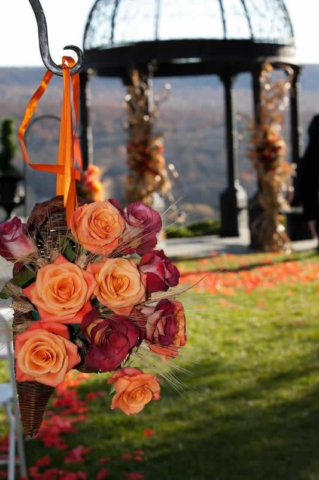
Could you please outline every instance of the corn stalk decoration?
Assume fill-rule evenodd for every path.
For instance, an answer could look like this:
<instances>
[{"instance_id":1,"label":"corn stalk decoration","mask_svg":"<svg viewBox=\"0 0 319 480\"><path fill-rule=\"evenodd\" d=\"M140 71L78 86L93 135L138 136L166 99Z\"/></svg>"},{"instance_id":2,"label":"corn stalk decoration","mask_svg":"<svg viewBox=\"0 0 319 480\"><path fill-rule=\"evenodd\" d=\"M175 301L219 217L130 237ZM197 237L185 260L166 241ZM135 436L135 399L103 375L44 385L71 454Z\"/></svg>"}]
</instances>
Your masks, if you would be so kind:
<instances>
[{"instance_id":1,"label":"corn stalk decoration","mask_svg":"<svg viewBox=\"0 0 319 480\"><path fill-rule=\"evenodd\" d=\"M140 201L149 206L152 206L154 193L156 192L171 199L172 180L177 179L178 175L173 164L166 165L164 154L164 142L162 134L154 135L153 131L154 123L159 113L159 105L168 98L170 90L170 85L165 85L163 96L159 98L152 100L152 93L148 79L144 79L136 69L132 72L131 85L127 86L127 94L125 98L128 114L127 123L125 127L128 132L127 161L129 172L126 179L125 192L125 204Z\"/></svg>"},{"instance_id":2,"label":"corn stalk decoration","mask_svg":"<svg viewBox=\"0 0 319 480\"><path fill-rule=\"evenodd\" d=\"M282 221L282 212L290 210L289 200L293 194L292 178L295 171L295 165L287 163L287 147L282 134L282 128L284 121L284 112L288 104L288 94L291 87L290 71L287 69L288 80L279 79L274 81L272 77L273 67L266 63L262 70L260 80L261 91L259 109L259 123L252 123L251 146L249 152L249 157L257 173L259 185L258 201L261 213L254 221L252 225L252 234L256 237L258 246L263 251L279 252L286 248L290 241Z\"/></svg>"}]
</instances>

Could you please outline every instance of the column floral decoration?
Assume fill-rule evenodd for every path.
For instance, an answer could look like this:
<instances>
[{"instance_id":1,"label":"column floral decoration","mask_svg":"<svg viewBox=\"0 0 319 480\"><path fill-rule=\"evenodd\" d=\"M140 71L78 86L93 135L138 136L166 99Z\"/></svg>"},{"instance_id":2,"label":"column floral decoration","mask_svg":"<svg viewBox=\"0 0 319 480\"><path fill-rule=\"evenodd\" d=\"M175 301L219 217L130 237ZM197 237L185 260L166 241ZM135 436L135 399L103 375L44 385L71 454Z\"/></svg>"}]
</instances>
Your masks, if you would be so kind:
<instances>
[{"instance_id":1,"label":"column floral decoration","mask_svg":"<svg viewBox=\"0 0 319 480\"><path fill-rule=\"evenodd\" d=\"M127 159L127 164L129 168L129 172L126 179L125 190L125 204L140 201L149 206L153 206L154 193L156 192L161 195L170 197L172 186L172 180L178 178L178 175L173 164L167 166L164 155L164 140L162 134L154 135L154 124L159 114L159 105L168 98L170 90L170 85L165 85L164 92L160 97L153 100L152 95L152 90L148 76L143 77L141 73L134 69L131 79L131 85L127 86L127 93L125 97L125 101L127 109L127 123L125 127L128 132Z\"/></svg>"},{"instance_id":2,"label":"column floral decoration","mask_svg":"<svg viewBox=\"0 0 319 480\"><path fill-rule=\"evenodd\" d=\"M283 223L282 212L290 210L289 202L293 194L292 178L295 171L295 165L287 163L287 147L283 136L284 112L288 104L288 96L291 85L291 74L290 69L286 69L287 79L274 79L273 67L269 64L264 64L260 78L261 91L259 109L259 123L252 123L249 156L257 173L259 186L258 201L260 208L260 213L254 221L252 227L252 232L256 237L259 248L264 251L278 252L284 250L290 241Z\"/></svg>"},{"instance_id":3,"label":"column floral decoration","mask_svg":"<svg viewBox=\"0 0 319 480\"><path fill-rule=\"evenodd\" d=\"M78 195L88 201L104 201L105 199L104 187L101 181L101 177L102 173L100 168L95 165L88 165L87 169L83 172L81 180L78 185L77 191Z\"/></svg>"}]
</instances>

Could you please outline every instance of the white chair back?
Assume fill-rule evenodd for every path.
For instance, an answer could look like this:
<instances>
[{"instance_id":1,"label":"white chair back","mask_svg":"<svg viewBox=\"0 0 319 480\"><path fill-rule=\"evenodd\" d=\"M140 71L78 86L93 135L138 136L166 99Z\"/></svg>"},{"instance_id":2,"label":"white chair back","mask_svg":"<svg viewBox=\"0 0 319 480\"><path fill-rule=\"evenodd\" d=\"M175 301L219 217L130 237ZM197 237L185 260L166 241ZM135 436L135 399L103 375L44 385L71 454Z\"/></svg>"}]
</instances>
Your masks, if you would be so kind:
<instances>
[{"instance_id":1,"label":"white chair back","mask_svg":"<svg viewBox=\"0 0 319 480\"><path fill-rule=\"evenodd\" d=\"M11 337L10 326L9 324L2 314L0 312L0 345L3 346L2 351L5 347L6 355L1 355L1 358L7 358L8 362L10 381L13 391L13 392L16 397L16 384L15 379L14 362Z\"/></svg>"},{"instance_id":2,"label":"white chair back","mask_svg":"<svg viewBox=\"0 0 319 480\"><path fill-rule=\"evenodd\" d=\"M19 418L19 412L17 400L17 391L15 378L14 363L10 326L4 317L0 312L0 339L1 345L5 345L6 349L6 355L1 355L0 358L6 358L8 361L11 389L10 395L13 397L7 399L4 404L7 414L10 427L9 434L9 452L8 459L0 460L0 464L8 464L8 480L13 480L16 478L15 471L17 462L20 466L20 476L27 479L27 471L24 448L24 444L21 426ZM17 441L18 455L18 461L16 457L16 443ZM0 387L5 388L7 384L0 384Z\"/></svg>"}]
</instances>

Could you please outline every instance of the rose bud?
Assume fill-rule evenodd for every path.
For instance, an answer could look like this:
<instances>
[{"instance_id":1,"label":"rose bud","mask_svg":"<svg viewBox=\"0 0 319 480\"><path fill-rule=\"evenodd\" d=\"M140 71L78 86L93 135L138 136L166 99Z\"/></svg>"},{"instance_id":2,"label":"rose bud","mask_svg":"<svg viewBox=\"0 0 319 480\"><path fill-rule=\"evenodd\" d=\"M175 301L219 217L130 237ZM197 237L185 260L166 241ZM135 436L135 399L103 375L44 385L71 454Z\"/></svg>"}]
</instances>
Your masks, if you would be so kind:
<instances>
[{"instance_id":1,"label":"rose bud","mask_svg":"<svg viewBox=\"0 0 319 480\"><path fill-rule=\"evenodd\" d=\"M169 356L175 358L178 354L179 348L187 344L186 329L186 323L183 305L177 301L169 301L164 299L159 302L156 307L136 307L142 316L146 317L144 337L146 341L150 343L150 349L159 354Z\"/></svg>"},{"instance_id":2,"label":"rose bud","mask_svg":"<svg viewBox=\"0 0 319 480\"><path fill-rule=\"evenodd\" d=\"M144 373L137 369L132 367L128 367L116 371L108 380L108 384L113 384L116 393L113 398L111 408L114 409L120 409L127 415L137 414L142 410L146 404L153 400L159 400L160 396L160 386L157 378L153 375Z\"/></svg>"},{"instance_id":3,"label":"rose bud","mask_svg":"<svg viewBox=\"0 0 319 480\"><path fill-rule=\"evenodd\" d=\"M131 248L131 251L135 251L139 254L142 255L152 250L157 245L157 234L161 231L162 223L159 213L152 209L146 206L141 202L135 202L128 205L125 215L126 225L126 229L122 238L122 241L124 245Z\"/></svg>"},{"instance_id":4,"label":"rose bud","mask_svg":"<svg viewBox=\"0 0 319 480\"><path fill-rule=\"evenodd\" d=\"M87 314L84 318L82 324L82 333L87 337L90 342L90 347L87 355L85 359L86 367L105 372L111 371L117 368L130 352L137 344L139 340L139 330L128 317L113 315L104 319L97 318L98 314L96 310Z\"/></svg>"},{"instance_id":5,"label":"rose bud","mask_svg":"<svg viewBox=\"0 0 319 480\"><path fill-rule=\"evenodd\" d=\"M178 285L179 278L180 274L178 269L173 264L169 258L164 254L163 249L159 251L150 252L144 255L141 260L139 266L140 271L147 275L147 281L146 286L148 294L149 293L160 291L167 291L171 287Z\"/></svg>"},{"instance_id":6,"label":"rose bud","mask_svg":"<svg viewBox=\"0 0 319 480\"><path fill-rule=\"evenodd\" d=\"M15 217L11 220L0 224L0 255L7 260L12 261L21 260L35 253L37 249L35 242L31 239L27 232L27 225L22 223L20 219Z\"/></svg>"}]
</instances>

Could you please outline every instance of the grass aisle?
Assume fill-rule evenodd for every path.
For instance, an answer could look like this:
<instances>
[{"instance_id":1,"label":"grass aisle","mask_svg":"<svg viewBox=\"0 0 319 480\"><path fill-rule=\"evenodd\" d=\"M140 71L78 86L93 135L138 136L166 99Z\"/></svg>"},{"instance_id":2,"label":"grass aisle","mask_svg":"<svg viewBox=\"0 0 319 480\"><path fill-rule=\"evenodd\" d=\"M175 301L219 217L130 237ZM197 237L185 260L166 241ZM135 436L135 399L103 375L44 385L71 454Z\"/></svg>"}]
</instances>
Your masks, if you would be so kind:
<instances>
[{"instance_id":1,"label":"grass aisle","mask_svg":"<svg viewBox=\"0 0 319 480\"><path fill-rule=\"evenodd\" d=\"M319 437L319 280L319 258L305 255L287 259L279 256L268 256L235 257L182 264L187 284L188 278L186 273L199 268L208 271L218 268L223 270L220 291L207 278L197 292L187 293L183 298L188 320L189 346L180 363L187 366L190 375L178 374L189 390L183 397L165 383L160 401L147 406L139 416L127 417L123 413L110 411L111 397L107 394L87 397L91 392L110 391L106 384L106 374L92 377L77 388L79 398L83 400L91 397L87 417L76 424L77 433L62 434L68 449L45 448L41 440L33 440L26 443L29 465L34 465L35 460L48 454L51 458L51 467L62 467L72 472L83 471L89 480L94 479L102 467L109 471L108 479L186 480L239 480L310 480L319 479L318 441ZM64 458L70 450L80 445L91 448L82 462L63 465ZM264 276L267 288L255 282L255 287L247 289L247 282ZM286 275L278 275L284 269Z\"/></svg>"}]
</instances>

